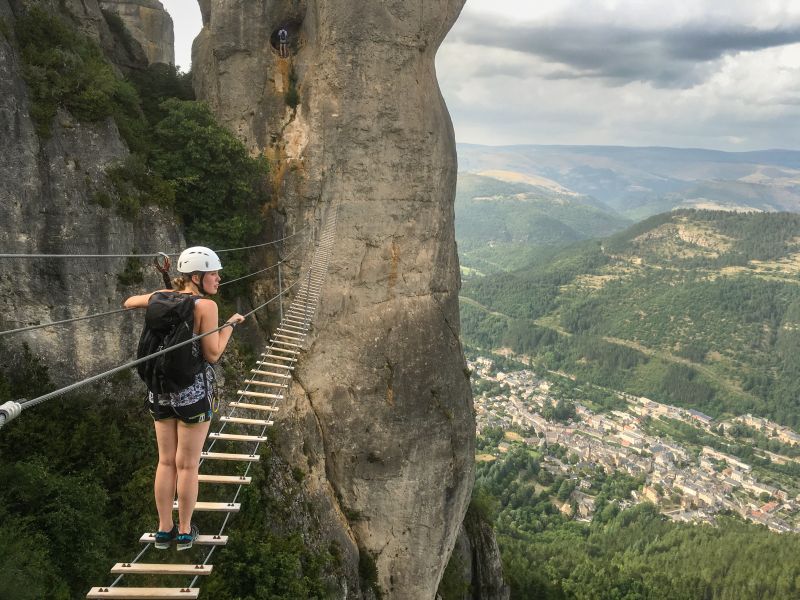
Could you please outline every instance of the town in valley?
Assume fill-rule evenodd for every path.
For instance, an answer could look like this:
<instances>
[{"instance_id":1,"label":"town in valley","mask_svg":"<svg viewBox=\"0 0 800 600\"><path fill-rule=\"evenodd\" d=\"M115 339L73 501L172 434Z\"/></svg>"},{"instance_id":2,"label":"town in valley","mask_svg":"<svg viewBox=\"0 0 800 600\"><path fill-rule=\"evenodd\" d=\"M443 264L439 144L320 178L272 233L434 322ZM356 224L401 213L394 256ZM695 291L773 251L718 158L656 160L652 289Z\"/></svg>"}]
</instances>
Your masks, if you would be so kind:
<instances>
[{"instance_id":1,"label":"town in valley","mask_svg":"<svg viewBox=\"0 0 800 600\"><path fill-rule=\"evenodd\" d=\"M500 370L497 362L510 363L499 356L473 355L468 361L473 384L477 430L479 435L490 429L502 429L504 436L490 453L484 448L477 456L477 461L493 461L516 443L536 447L542 454L541 468L574 484L568 500L558 503L562 512L580 520L591 520L594 513L591 474L601 467L606 474L623 472L644 482L622 505L648 501L656 505L663 514L676 521L714 523L716 514L735 514L779 532L800 532L800 485L786 467L800 462L800 435L786 427L757 416L745 415L718 420L694 410L669 405L615 391L603 391L616 398L613 409L583 399L580 386L567 386L574 392L565 396L562 383L571 379L564 373L535 372L516 362L519 368ZM752 442L752 462L723 450ZM774 448L786 450L776 454Z\"/></svg>"}]
</instances>

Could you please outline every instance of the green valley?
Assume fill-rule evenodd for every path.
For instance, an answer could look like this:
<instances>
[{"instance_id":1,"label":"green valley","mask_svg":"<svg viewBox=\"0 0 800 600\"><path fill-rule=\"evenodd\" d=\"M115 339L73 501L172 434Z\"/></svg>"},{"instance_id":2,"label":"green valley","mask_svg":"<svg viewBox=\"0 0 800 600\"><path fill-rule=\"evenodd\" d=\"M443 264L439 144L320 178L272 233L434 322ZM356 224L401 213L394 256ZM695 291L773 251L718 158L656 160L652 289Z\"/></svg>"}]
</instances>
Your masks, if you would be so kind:
<instances>
[{"instance_id":1,"label":"green valley","mask_svg":"<svg viewBox=\"0 0 800 600\"><path fill-rule=\"evenodd\" d=\"M751 412L791 426L800 422L800 360L796 351L800 346L800 215L783 213L739 213L683 210L656 216L601 241L586 241L557 252L552 258L506 273L467 280L462 291L462 329L465 340L481 348L506 347L528 356L542 368L567 371L584 380L718 416Z\"/></svg>"},{"instance_id":2,"label":"green valley","mask_svg":"<svg viewBox=\"0 0 800 600\"><path fill-rule=\"evenodd\" d=\"M491 171L482 174L463 173L459 175L456 196L456 234L465 277L519 268L535 260L549 258L555 249L579 240L609 235L628 226L630 222L609 208L587 196L571 192L544 178L525 177L511 172Z\"/></svg>"}]
</instances>

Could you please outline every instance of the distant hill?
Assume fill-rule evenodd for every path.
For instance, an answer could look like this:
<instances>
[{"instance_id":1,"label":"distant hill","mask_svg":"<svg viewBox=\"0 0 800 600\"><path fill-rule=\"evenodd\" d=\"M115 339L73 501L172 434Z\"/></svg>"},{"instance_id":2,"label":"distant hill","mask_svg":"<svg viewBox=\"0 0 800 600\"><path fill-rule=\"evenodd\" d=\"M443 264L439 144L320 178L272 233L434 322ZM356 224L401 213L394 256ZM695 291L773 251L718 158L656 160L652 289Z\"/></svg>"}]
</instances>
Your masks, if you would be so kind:
<instances>
[{"instance_id":1,"label":"distant hill","mask_svg":"<svg viewBox=\"0 0 800 600\"><path fill-rule=\"evenodd\" d=\"M631 222L593 198L572 192L545 178L504 171L490 171L480 175L467 173L459 174L456 197L456 233L462 265L483 273L493 272L520 267L542 253L544 247L558 247L583 239L606 236L627 227Z\"/></svg>"},{"instance_id":2,"label":"distant hill","mask_svg":"<svg viewBox=\"0 0 800 600\"><path fill-rule=\"evenodd\" d=\"M573 193L597 199L624 217L637 220L676 208L703 208L708 209L800 212L800 152L780 150L735 153L696 149L615 147L607 146L488 146L458 144L459 169L464 172L507 171L523 176L544 178Z\"/></svg>"},{"instance_id":3,"label":"distant hill","mask_svg":"<svg viewBox=\"0 0 800 600\"><path fill-rule=\"evenodd\" d=\"M466 341L484 347L507 346L534 357L542 368L565 370L587 380L678 405L697 408L712 415L754 412L797 427L800 419L800 215L785 213L734 213L718 211L679 210L650 218L601 241L581 242L545 261L512 272L467 280L462 291L462 330Z\"/></svg>"}]
</instances>

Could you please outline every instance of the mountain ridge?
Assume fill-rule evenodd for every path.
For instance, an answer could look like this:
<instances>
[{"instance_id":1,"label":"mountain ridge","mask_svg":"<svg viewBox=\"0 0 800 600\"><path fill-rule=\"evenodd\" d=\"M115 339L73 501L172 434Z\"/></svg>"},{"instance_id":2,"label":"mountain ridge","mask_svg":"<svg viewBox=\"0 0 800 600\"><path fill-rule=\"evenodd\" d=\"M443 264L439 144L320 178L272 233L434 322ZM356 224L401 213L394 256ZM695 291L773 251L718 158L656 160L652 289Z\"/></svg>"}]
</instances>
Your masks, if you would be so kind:
<instances>
[{"instance_id":1,"label":"mountain ridge","mask_svg":"<svg viewBox=\"0 0 800 600\"><path fill-rule=\"evenodd\" d=\"M742 211L755 210L800 212L800 151L777 149L736 153L716 150L660 147L526 145L512 146L484 146L472 144L457 144L461 172L478 172L490 170L504 170L518 173L523 176L544 177L573 192L594 197L627 218L638 220L664 211L682 207L706 207ZM736 201L729 200L735 194Z\"/></svg>"}]
</instances>

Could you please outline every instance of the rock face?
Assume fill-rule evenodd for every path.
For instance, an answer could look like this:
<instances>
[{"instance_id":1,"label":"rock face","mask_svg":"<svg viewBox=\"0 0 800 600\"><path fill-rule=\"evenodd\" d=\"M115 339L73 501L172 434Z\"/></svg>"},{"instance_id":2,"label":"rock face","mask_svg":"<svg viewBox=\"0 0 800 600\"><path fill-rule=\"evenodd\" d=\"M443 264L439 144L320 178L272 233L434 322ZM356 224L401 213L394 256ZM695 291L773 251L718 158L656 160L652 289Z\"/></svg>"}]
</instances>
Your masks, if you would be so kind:
<instances>
[{"instance_id":1,"label":"rock face","mask_svg":"<svg viewBox=\"0 0 800 600\"><path fill-rule=\"evenodd\" d=\"M60 112L54 121L52 137L41 141L35 132L26 85L22 79L20 58L10 38L15 18L22 13L22 3L0 0L0 16L7 25L8 37L0 32L0 231L0 253L51 254L125 254L178 249L184 244L177 226L154 210L144 210L138 219L130 221L120 218L112 209L104 208L91 200L96 183L104 180L104 167L125 158L129 153L112 120L94 125L78 124L67 112ZM118 309L124 296L134 291L118 286L117 275L125 269L126 259L0 259L0 331ZM133 312L0 338L0 352L15 352L26 343L35 354L45 359L54 380L65 383L119 364L131 358L141 324ZM96 1L64 2L66 9L98 42L111 37ZM151 277L145 285L158 286L157 277Z\"/></svg>"},{"instance_id":2,"label":"rock face","mask_svg":"<svg viewBox=\"0 0 800 600\"><path fill-rule=\"evenodd\" d=\"M173 21L159 0L101 0L100 5L102 9L118 14L132 36L141 46L147 58L149 64L158 63L175 64Z\"/></svg>"},{"instance_id":3,"label":"rock face","mask_svg":"<svg viewBox=\"0 0 800 600\"><path fill-rule=\"evenodd\" d=\"M474 433L471 394L460 344L457 295L460 284L454 233L455 150L452 127L435 78L434 54L459 12L464 0L404 1L265 1L252 3L205 0L201 3L205 27L193 46L195 90L251 148L272 158L279 211L289 226L318 221L335 202L340 202L336 245L312 335L314 342L297 367L291 409L280 424L290 439L294 462L309 472L308 482L343 548L367 573L373 560L378 569L375 582L362 577L362 593L379 586L385 598L433 599L468 503L473 477ZM273 44L280 26L290 31L289 59L281 59Z\"/></svg>"},{"instance_id":4,"label":"rock face","mask_svg":"<svg viewBox=\"0 0 800 600\"><path fill-rule=\"evenodd\" d=\"M469 589L461 600L510 600L510 589L504 580L500 552L491 525L470 510L467 514L458 536L456 545L450 560L460 568L462 580L469 583Z\"/></svg>"}]
</instances>

